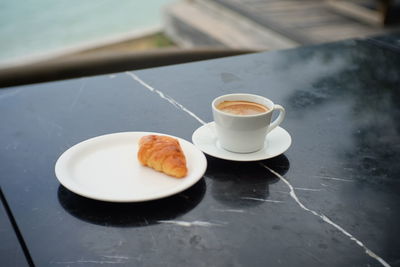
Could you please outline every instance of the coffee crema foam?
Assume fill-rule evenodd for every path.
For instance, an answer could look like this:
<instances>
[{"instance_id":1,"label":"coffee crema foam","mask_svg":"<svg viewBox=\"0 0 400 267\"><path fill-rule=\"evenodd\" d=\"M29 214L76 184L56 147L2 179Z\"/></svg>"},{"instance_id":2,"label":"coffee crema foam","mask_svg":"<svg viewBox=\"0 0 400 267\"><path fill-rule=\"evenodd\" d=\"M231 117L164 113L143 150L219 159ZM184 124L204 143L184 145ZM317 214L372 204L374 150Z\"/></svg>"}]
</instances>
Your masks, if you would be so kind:
<instances>
[{"instance_id":1,"label":"coffee crema foam","mask_svg":"<svg viewBox=\"0 0 400 267\"><path fill-rule=\"evenodd\" d=\"M264 105L253 102L247 101L223 101L216 106L217 109L234 115L254 115L264 113L269 111L269 109L265 106Z\"/></svg>"}]
</instances>

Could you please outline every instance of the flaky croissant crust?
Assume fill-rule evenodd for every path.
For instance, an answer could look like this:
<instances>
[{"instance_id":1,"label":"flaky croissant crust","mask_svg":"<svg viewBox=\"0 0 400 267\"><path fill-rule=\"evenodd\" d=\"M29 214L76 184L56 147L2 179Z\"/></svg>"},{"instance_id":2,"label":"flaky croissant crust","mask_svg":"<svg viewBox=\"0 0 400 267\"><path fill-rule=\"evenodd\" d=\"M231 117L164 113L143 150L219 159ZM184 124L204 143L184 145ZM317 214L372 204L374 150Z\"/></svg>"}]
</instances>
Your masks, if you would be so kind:
<instances>
[{"instance_id":1,"label":"flaky croissant crust","mask_svg":"<svg viewBox=\"0 0 400 267\"><path fill-rule=\"evenodd\" d=\"M138 159L142 165L150 167L156 170L177 178L181 178L186 176L188 171L187 169L185 156L177 139L167 136L151 135L147 135L142 137L139 141Z\"/></svg>"}]
</instances>

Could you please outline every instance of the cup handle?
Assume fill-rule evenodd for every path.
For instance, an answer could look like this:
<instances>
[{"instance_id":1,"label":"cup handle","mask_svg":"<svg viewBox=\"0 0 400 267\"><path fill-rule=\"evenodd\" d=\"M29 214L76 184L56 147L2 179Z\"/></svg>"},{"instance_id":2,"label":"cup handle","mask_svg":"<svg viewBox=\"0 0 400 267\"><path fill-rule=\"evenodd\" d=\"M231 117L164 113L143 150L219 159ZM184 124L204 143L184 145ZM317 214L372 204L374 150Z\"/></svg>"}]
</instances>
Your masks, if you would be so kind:
<instances>
[{"instance_id":1,"label":"cup handle","mask_svg":"<svg viewBox=\"0 0 400 267\"><path fill-rule=\"evenodd\" d=\"M282 121L284 120L286 112L284 108L281 105L275 104L273 108L273 111L278 110L279 112L279 114L277 118L269 125L268 129L268 133L278 126L279 126Z\"/></svg>"}]
</instances>

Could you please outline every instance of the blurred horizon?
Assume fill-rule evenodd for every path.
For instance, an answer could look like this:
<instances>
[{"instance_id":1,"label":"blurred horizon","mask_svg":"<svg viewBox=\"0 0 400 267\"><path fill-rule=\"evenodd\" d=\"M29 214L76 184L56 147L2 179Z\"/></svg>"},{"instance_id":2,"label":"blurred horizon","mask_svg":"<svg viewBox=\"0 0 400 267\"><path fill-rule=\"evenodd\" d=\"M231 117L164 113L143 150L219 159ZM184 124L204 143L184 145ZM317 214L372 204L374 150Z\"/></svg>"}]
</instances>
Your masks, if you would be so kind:
<instances>
[{"instance_id":1,"label":"blurred horizon","mask_svg":"<svg viewBox=\"0 0 400 267\"><path fill-rule=\"evenodd\" d=\"M173 46L177 48L191 48L202 47L262 51L292 48L303 45L309 45L377 35L400 29L400 25L388 21L399 14L395 6L391 6L392 12L384 12L374 0L333 1L329 0L248 0L244 1L234 0L153 0L146 1L124 0L99 0L95 1L83 0L28 0L24 1L4 0L0 2L0 69L12 67L72 56L108 54L155 49Z\"/></svg>"},{"instance_id":2,"label":"blurred horizon","mask_svg":"<svg viewBox=\"0 0 400 267\"><path fill-rule=\"evenodd\" d=\"M56 1L48 0L29 0L25 1L3 0L0 4L0 65L14 64L20 62L60 55L69 51L78 50L83 47L88 48L110 41L136 36L161 28L162 8L173 0L162 0L140 1L121 0L116 2L111 0L90 1L86 0L60 0Z\"/></svg>"}]
</instances>

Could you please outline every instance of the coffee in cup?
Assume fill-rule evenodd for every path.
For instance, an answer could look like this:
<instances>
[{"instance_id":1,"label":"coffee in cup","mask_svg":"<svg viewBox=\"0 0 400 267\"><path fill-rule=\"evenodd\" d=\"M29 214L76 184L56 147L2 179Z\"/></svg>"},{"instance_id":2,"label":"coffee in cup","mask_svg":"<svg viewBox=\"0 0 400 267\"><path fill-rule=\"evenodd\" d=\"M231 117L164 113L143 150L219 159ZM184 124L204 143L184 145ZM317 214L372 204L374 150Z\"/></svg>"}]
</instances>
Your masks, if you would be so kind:
<instances>
[{"instance_id":1,"label":"coffee in cup","mask_svg":"<svg viewBox=\"0 0 400 267\"><path fill-rule=\"evenodd\" d=\"M282 106L275 104L269 99L262 96L250 94L231 94L218 97L212 101L212 109L218 141L221 147L229 151L237 153L249 153L257 151L264 147L267 134L279 125L283 120L285 116L285 110ZM273 111L279 111L278 117L271 123Z\"/></svg>"},{"instance_id":2,"label":"coffee in cup","mask_svg":"<svg viewBox=\"0 0 400 267\"><path fill-rule=\"evenodd\" d=\"M218 104L216 108L220 110L231 114L238 115L254 115L267 112L270 110L265 106L254 102L244 101L224 101L219 104Z\"/></svg>"}]
</instances>

